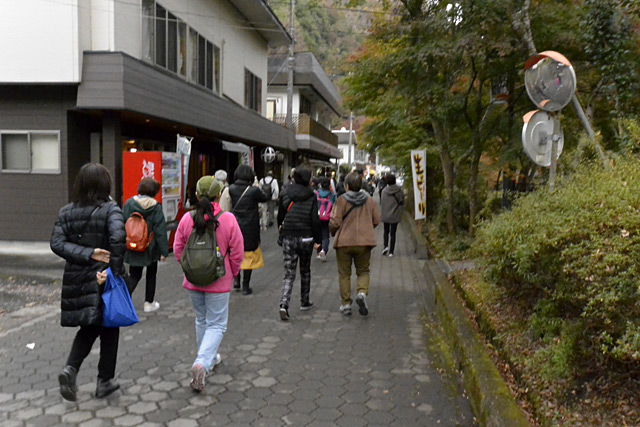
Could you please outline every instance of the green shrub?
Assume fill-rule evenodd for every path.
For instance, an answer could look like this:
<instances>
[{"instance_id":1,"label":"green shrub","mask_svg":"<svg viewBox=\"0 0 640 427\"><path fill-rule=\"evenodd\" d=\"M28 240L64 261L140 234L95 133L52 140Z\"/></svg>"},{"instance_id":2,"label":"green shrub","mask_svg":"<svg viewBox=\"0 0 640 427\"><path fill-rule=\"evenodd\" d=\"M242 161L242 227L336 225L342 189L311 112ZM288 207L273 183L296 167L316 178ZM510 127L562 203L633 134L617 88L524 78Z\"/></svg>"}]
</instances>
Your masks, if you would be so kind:
<instances>
[{"instance_id":1,"label":"green shrub","mask_svg":"<svg viewBox=\"0 0 640 427\"><path fill-rule=\"evenodd\" d=\"M604 170L597 162L577 166L575 174L558 183L556 191L551 193L543 188L517 200L512 211L503 213L479 228L473 249L487 280L503 288L523 306L529 308L529 326L535 336L545 339L562 336L561 345L548 346L546 350L554 353L550 363L562 365L570 358L579 363L624 362L640 365L640 303L639 299L640 255L640 159L621 159L609 170Z\"/></svg>"}]
</instances>

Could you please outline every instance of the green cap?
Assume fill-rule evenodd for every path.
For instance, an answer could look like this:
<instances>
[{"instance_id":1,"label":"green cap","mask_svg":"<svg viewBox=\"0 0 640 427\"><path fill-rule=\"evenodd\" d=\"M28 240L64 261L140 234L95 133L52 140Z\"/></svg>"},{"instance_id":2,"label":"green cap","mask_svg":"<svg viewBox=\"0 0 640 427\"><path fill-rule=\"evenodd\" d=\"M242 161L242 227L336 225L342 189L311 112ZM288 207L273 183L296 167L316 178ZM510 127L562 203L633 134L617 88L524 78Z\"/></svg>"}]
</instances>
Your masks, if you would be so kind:
<instances>
[{"instance_id":1,"label":"green cap","mask_svg":"<svg viewBox=\"0 0 640 427\"><path fill-rule=\"evenodd\" d=\"M223 188L223 184L212 176L207 175L200 178L197 183L196 188L196 194L199 198L206 197L210 200L214 200L221 192Z\"/></svg>"}]
</instances>

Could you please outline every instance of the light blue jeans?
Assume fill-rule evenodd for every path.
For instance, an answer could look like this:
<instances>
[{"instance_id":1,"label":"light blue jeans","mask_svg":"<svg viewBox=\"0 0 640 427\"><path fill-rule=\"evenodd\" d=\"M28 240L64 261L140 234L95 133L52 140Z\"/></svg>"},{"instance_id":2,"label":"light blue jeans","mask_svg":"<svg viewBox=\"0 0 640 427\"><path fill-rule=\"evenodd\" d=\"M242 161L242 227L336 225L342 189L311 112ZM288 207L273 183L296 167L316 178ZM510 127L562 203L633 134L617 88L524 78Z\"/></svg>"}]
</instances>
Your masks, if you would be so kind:
<instances>
[{"instance_id":1,"label":"light blue jeans","mask_svg":"<svg viewBox=\"0 0 640 427\"><path fill-rule=\"evenodd\" d=\"M195 322L198 353L193 365L200 364L204 367L207 372L213 367L220 343L227 328L228 317L229 297L230 293L209 293L189 290L189 292L196 317Z\"/></svg>"}]
</instances>

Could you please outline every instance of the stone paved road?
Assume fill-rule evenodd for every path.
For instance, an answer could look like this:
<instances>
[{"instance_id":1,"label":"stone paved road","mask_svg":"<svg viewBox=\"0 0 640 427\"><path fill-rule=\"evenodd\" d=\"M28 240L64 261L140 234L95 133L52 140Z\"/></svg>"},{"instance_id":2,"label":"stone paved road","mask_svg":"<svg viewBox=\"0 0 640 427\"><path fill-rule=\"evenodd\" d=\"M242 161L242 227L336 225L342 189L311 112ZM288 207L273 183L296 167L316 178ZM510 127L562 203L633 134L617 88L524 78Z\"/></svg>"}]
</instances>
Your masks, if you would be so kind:
<instances>
[{"instance_id":1,"label":"stone paved road","mask_svg":"<svg viewBox=\"0 0 640 427\"><path fill-rule=\"evenodd\" d=\"M282 322L277 314L282 274L282 257L273 227L262 235L266 266L252 277L254 296L244 296L234 292L231 296L229 326L220 349L223 361L207 379L205 392L197 395L189 389L189 370L195 354L194 318L187 294L181 287L181 270L173 258L160 265L158 298L162 309L149 315L142 312L143 282L134 296L141 323L121 330L117 377L123 389L102 401L93 397L97 367L97 343L78 375L78 403L65 402L59 394L57 376L66 359L75 330L59 327L59 312L55 306L40 307L20 325L0 334L0 426L50 426L57 425L100 426L355 426L474 426L470 406L457 384L445 379L431 366L418 291L421 275L418 262L413 259L406 230L401 226L395 258L382 257L378 247L372 257L372 281L369 300L370 315L362 317L355 311L351 317L340 315L335 255L331 250L326 263L312 259L312 311L298 311L299 281L294 287L290 322Z\"/></svg>"}]
</instances>

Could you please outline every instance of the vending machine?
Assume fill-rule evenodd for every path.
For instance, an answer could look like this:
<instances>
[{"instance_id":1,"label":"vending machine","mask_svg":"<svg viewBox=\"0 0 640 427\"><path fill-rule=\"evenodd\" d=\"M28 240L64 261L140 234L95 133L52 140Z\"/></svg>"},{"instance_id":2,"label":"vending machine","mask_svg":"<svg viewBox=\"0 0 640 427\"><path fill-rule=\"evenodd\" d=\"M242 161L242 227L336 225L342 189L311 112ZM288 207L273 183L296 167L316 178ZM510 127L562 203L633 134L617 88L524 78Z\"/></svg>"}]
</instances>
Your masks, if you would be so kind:
<instances>
[{"instance_id":1,"label":"vending machine","mask_svg":"<svg viewBox=\"0 0 640 427\"><path fill-rule=\"evenodd\" d=\"M184 196L182 183L184 178L182 167L182 158L181 153L169 152L145 151L123 152L123 202L136 195L140 180L145 177L152 177L161 183L161 190L156 196L156 200L161 203L167 224L167 229L170 248L172 247L173 235L179 221L184 212L183 205Z\"/></svg>"}]
</instances>

